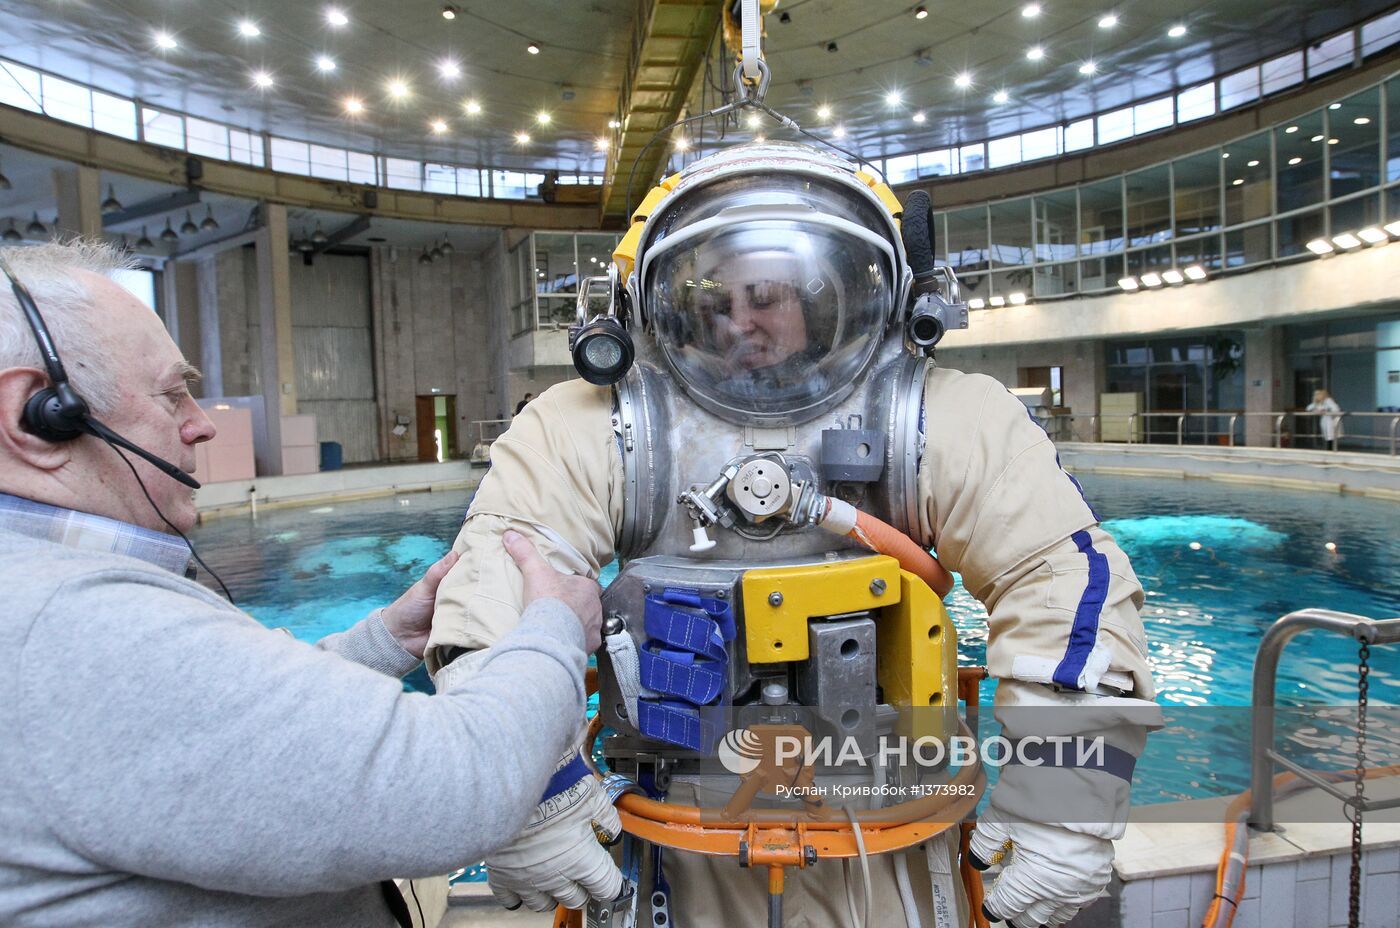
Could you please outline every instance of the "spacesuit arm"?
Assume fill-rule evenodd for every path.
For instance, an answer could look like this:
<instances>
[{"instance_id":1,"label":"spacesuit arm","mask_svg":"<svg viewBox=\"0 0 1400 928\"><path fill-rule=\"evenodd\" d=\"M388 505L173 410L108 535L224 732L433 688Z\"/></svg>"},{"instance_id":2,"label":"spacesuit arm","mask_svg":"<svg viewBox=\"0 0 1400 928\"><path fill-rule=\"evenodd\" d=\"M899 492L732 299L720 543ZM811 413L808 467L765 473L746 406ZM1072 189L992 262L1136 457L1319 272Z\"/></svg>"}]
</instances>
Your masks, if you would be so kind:
<instances>
[{"instance_id":1,"label":"spacesuit arm","mask_svg":"<svg viewBox=\"0 0 1400 928\"><path fill-rule=\"evenodd\" d=\"M491 448L491 468L478 488L453 548L462 556L439 587L427 656L431 672L441 667L441 649L447 646L472 650L489 647L519 622L522 599L522 577L500 540L505 531L512 528L525 534L556 569L595 578L612 558L622 516L622 469L612 426L612 390L576 380L558 384L527 405Z\"/></svg>"}]
</instances>

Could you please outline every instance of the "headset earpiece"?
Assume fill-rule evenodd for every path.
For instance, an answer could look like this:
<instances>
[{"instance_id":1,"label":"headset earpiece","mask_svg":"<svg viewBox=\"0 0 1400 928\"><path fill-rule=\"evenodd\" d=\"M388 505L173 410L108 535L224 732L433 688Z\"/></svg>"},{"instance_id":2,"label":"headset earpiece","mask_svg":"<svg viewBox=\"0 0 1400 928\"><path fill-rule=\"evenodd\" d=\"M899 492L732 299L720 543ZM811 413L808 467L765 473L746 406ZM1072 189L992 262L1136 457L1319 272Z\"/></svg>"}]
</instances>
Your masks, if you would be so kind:
<instances>
[{"instance_id":1,"label":"headset earpiece","mask_svg":"<svg viewBox=\"0 0 1400 928\"><path fill-rule=\"evenodd\" d=\"M43 440L55 443L69 441L83 434L82 419L86 411L85 403L76 417L71 409L66 410L57 390L52 387L47 387L32 395L25 403L20 424L30 432Z\"/></svg>"}]
</instances>

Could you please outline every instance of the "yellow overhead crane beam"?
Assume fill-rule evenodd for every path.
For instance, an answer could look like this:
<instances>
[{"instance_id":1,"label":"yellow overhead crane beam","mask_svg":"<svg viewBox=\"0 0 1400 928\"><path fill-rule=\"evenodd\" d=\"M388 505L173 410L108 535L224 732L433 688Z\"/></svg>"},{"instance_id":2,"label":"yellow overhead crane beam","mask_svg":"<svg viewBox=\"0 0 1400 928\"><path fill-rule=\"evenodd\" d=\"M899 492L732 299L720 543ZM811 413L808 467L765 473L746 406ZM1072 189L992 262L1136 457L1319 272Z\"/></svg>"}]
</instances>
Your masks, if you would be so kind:
<instances>
[{"instance_id":1,"label":"yellow overhead crane beam","mask_svg":"<svg viewBox=\"0 0 1400 928\"><path fill-rule=\"evenodd\" d=\"M634 160L659 129L679 119L721 19L725 0L653 0L641 4L617 117L622 125L612 133L603 191L601 223L602 227L620 227L626 220L629 178ZM658 139L640 160L631 187L634 200L644 196L658 180L671 149L668 139Z\"/></svg>"}]
</instances>

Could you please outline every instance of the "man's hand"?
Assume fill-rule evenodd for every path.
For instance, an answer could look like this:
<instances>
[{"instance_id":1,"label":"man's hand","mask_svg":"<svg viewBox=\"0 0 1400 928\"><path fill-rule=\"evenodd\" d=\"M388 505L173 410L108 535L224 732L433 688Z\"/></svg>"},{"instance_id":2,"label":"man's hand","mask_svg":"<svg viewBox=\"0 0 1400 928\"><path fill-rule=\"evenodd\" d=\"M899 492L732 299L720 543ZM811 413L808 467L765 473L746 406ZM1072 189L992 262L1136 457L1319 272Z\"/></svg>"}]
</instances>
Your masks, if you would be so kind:
<instances>
[{"instance_id":1,"label":"man's hand","mask_svg":"<svg viewBox=\"0 0 1400 928\"><path fill-rule=\"evenodd\" d=\"M421 659L428 642L437 590L440 583L459 558L458 552L450 552L429 568L424 575L393 603L384 609L382 617L386 627L404 650Z\"/></svg>"},{"instance_id":2,"label":"man's hand","mask_svg":"<svg viewBox=\"0 0 1400 928\"><path fill-rule=\"evenodd\" d=\"M590 654L601 647L601 590L598 583L588 578L562 573L554 569L538 552L532 543L518 532L509 531L504 534L503 541L508 552L515 561L524 579L524 598L522 606L527 607L536 600L548 598L558 599L571 609L583 627L586 643L585 648Z\"/></svg>"}]
</instances>

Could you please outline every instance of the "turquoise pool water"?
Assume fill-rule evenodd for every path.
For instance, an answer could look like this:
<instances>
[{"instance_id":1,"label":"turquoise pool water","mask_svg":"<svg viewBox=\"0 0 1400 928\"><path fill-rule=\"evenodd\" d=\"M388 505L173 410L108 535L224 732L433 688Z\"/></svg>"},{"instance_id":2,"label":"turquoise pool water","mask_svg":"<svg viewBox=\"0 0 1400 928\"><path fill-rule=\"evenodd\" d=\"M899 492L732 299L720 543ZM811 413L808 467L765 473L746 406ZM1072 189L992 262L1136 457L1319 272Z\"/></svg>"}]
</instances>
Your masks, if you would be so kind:
<instances>
[{"instance_id":1,"label":"turquoise pool water","mask_svg":"<svg viewBox=\"0 0 1400 928\"><path fill-rule=\"evenodd\" d=\"M1160 700L1174 711L1172 728L1150 741L1149 754L1139 763L1137 802L1213 795L1245 788L1247 752L1240 743L1242 713L1191 714L1193 707L1249 705L1251 668L1258 640L1272 622L1291 610L1315 605L1380 618L1400 615L1400 505L1381 501L1206 482L1090 475L1082 480L1088 498L1130 557L1147 593L1144 619ZM447 492L262 513L257 520L230 517L201 526L193 537L204 555L230 586L240 606L269 626L284 626L307 642L349 626L375 607L390 601L451 545L470 498L467 492ZM1292 642L1280 670L1279 699L1282 704L1353 704L1356 697L1356 647L1339 637L1309 631ZM958 585L946 602L959 628L963 663L982 663L985 653L985 611ZM1400 650L1373 652L1371 702L1400 704ZM604 583L616 575L615 567L607 568ZM989 680L982 699L992 698Z\"/></svg>"}]
</instances>

